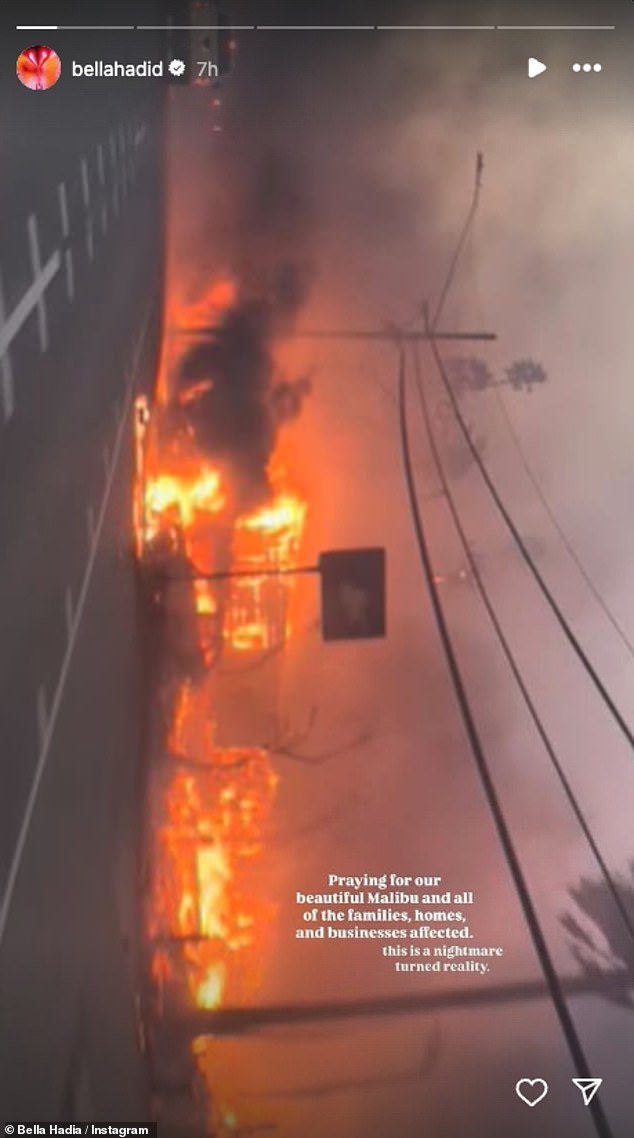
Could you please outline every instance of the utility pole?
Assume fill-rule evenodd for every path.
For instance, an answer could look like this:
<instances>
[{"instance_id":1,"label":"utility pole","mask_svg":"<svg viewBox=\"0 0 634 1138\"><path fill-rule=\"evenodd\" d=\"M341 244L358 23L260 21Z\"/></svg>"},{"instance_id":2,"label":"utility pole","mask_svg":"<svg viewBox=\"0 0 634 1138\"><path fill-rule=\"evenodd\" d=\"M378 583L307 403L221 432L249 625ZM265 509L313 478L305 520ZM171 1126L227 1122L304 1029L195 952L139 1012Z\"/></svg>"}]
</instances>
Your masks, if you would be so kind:
<instances>
[{"instance_id":1,"label":"utility pole","mask_svg":"<svg viewBox=\"0 0 634 1138\"><path fill-rule=\"evenodd\" d=\"M495 341L497 337L496 333L472 331L445 331L401 329L397 326L389 326L383 329L309 329L284 332L283 339L346 341L366 340L396 344L429 341ZM170 334L175 336L200 341L214 341L222 331L222 325L210 325L186 329L174 329Z\"/></svg>"},{"instance_id":2,"label":"utility pole","mask_svg":"<svg viewBox=\"0 0 634 1138\"><path fill-rule=\"evenodd\" d=\"M162 1029L181 1030L186 1037L206 1033L214 1037L246 1035L272 1027L330 1023L387 1016L405 1016L429 1014L445 1009L470 1008L522 1003L549 999L549 990L542 979L521 981L475 988L462 988L412 996L395 996L362 1000L338 1000L330 1002L249 1007L226 1007L215 1010L192 1008L175 1011L163 1020ZM597 995L627 1005L627 997L631 984L631 977L627 969L617 969L590 975L561 977L561 987L567 997Z\"/></svg>"}]
</instances>

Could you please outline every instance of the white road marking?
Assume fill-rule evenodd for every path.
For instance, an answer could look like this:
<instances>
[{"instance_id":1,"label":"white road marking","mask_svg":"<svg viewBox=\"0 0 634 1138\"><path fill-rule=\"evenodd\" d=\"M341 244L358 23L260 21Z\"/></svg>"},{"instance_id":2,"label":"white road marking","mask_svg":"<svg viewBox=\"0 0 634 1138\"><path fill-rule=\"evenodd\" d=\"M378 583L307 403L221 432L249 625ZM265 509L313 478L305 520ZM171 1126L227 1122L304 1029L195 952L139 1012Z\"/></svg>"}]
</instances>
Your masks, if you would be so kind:
<instances>
[{"instance_id":1,"label":"white road marking","mask_svg":"<svg viewBox=\"0 0 634 1138\"><path fill-rule=\"evenodd\" d=\"M90 190L88 174L88 168L86 159L82 158L80 162L83 202L86 213L86 243L88 256L91 261L94 255L94 244L90 197Z\"/></svg>"},{"instance_id":2,"label":"white road marking","mask_svg":"<svg viewBox=\"0 0 634 1138\"><path fill-rule=\"evenodd\" d=\"M73 606L72 593L70 587L67 587L65 591L65 615L66 621L67 641L70 642L72 636L73 624Z\"/></svg>"},{"instance_id":3,"label":"white road marking","mask_svg":"<svg viewBox=\"0 0 634 1138\"><path fill-rule=\"evenodd\" d=\"M118 182L117 156L116 143L114 133L111 131L109 136L110 152L113 180L113 209L115 217L118 216L119 203Z\"/></svg>"},{"instance_id":4,"label":"white road marking","mask_svg":"<svg viewBox=\"0 0 634 1138\"><path fill-rule=\"evenodd\" d=\"M105 181L105 173L103 149L101 142L97 147L97 162L100 185L103 186Z\"/></svg>"},{"instance_id":5,"label":"white road marking","mask_svg":"<svg viewBox=\"0 0 634 1138\"><path fill-rule=\"evenodd\" d=\"M8 349L2 353L0 360L0 374L2 390L2 400L4 421L8 422L11 418L13 414L15 405L12 366ZM4 325L5 315L4 293L3 288L2 277L0 273L0 328Z\"/></svg>"},{"instance_id":6,"label":"white road marking","mask_svg":"<svg viewBox=\"0 0 634 1138\"><path fill-rule=\"evenodd\" d=\"M38 229L36 216L32 213L28 216L27 226L30 258L34 281L34 286L43 276L44 270L42 269L39 245ZM48 331L45 298L45 286L38 291L35 303L37 308L40 345L41 352L45 352L48 347Z\"/></svg>"},{"instance_id":7,"label":"white road marking","mask_svg":"<svg viewBox=\"0 0 634 1138\"><path fill-rule=\"evenodd\" d=\"M63 241L68 242L70 238L70 227L67 198L65 182L58 183L58 193ZM72 302L74 295L74 273L72 251L69 245L64 252L67 298Z\"/></svg>"},{"instance_id":8,"label":"white road marking","mask_svg":"<svg viewBox=\"0 0 634 1138\"><path fill-rule=\"evenodd\" d=\"M48 758L65 688L96 559L97 552L120 454L128 423L128 415L132 405L136 372L154 304L154 300L147 310L135 348L135 359L133 375L126 392L124 408L125 413L121 418L115 441L109 475L102 498L93 541L78 597L69 638L47 720L46 727L16 844L13 854L0 907L0 946L4 938L18 875L42 779Z\"/></svg>"},{"instance_id":9,"label":"white road marking","mask_svg":"<svg viewBox=\"0 0 634 1138\"><path fill-rule=\"evenodd\" d=\"M89 184L87 162L85 158L81 158L80 163L83 201L86 210L90 210L90 189Z\"/></svg>"},{"instance_id":10,"label":"white road marking","mask_svg":"<svg viewBox=\"0 0 634 1138\"><path fill-rule=\"evenodd\" d=\"M127 127L127 141L128 167L130 183L134 185L136 172L136 157L134 149L133 140L134 133L132 123L130 122Z\"/></svg>"},{"instance_id":11,"label":"white road marking","mask_svg":"<svg viewBox=\"0 0 634 1138\"><path fill-rule=\"evenodd\" d=\"M37 692L36 714L38 738L38 747L42 747L46 734L47 721L46 702L46 694L44 685L40 685Z\"/></svg>"},{"instance_id":12,"label":"white road marking","mask_svg":"<svg viewBox=\"0 0 634 1138\"><path fill-rule=\"evenodd\" d=\"M107 230L108 219L107 214L107 206L105 182L105 170L103 146L100 143L97 148L97 155L98 171L102 203L101 208L101 220L102 232L105 236Z\"/></svg>"},{"instance_id":13,"label":"white road marking","mask_svg":"<svg viewBox=\"0 0 634 1138\"><path fill-rule=\"evenodd\" d=\"M60 211L62 231L62 235L64 239L68 238L70 234L69 220L65 182L61 181L58 185L58 196Z\"/></svg>"},{"instance_id":14,"label":"white road marking","mask_svg":"<svg viewBox=\"0 0 634 1138\"><path fill-rule=\"evenodd\" d=\"M68 300L72 301L74 297L74 274L72 252L69 247L65 252L65 258L66 280Z\"/></svg>"},{"instance_id":15,"label":"white road marking","mask_svg":"<svg viewBox=\"0 0 634 1138\"><path fill-rule=\"evenodd\" d=\"M33 310L38 307L48 285L59 270L61 265L61 258L59 250L55 250L27 290L8 318L0 325L0 357L4 355L13 340Z\"/></svg>"},{"instance_id":16,"label":"white road marking","mask_svg":"<svg viewBox=\"0 0 634 1138\"><path fill-rule=\"evenodd\" d=\"M120 125L118 134L119 140L119 151L122 179L122 192L124 197L126 197L128 185L126 158L126 151L124 127Z\"/></svg>"},{"instance_id":17,"label":"white road marking","mask_svg":"<svg viewBox=\"0 0 634 1138\"><path fill-rule=\"evenodd\" d=\"M41 353L47 352L49 340L45 290L64 263L67 297L70 302L74 299L74 266L72 249L70 245L70 222L66 184L62 180L57 187L63 248L54 251L46 262L42 265L36 214L31 213L26 221L33 281L11 313L7 315L0 274L0 401L4 423L11 419L15 410L15 394L12 364L9 352L10 345L34 309L37 309L38 329ZM119 181L118 160L120 151L122 189L127 191L127 177L131 184L135 179L135 157L133 153L144 140L146 128L144 123L136 131L131 124L119 126L119 148L114 130L109 133L110 152L113 175L113 208L116 216L119 211ZM89 260L94 259L94 230L87 159L82 158L80 164L83 202L86 213L86 244ZM105 160L103 144L97 145L97 166L101 195L101 226L103 233L107 233L108 219Z\"/></svg>"}]
</instances>

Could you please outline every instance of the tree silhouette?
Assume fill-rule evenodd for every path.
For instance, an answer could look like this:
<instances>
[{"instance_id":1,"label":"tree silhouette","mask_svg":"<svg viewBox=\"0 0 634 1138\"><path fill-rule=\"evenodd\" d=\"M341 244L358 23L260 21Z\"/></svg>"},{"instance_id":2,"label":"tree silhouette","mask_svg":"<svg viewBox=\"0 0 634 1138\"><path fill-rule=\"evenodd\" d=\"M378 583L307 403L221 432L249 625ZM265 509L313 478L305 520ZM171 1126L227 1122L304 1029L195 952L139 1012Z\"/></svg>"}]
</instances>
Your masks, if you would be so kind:
<instances>
[{"instance_id":1,"label":"tree silhouette","mask_svg":"<svg viewBox=\"0 0 634 1138\"><path fill-rule=\"evenodd\" d=\"M531 393L535 385L545 382L547 378L547 373L541 365L528 358L515 362L505 370L507 381L513 389L518 391L524 389Z\"/></svg>"},{"instance_id":2,"label":"tree silhouette","mask_svg":"<svg viewBox=\"0 0 634 1138\"><path fill-rule=\"evenodd\" d=\"M613 894L604 881L583 877L577 886L570 889L569 894L578 911L561 914L560 921L568 936L568 945L581 970L590 980L610 980L603 989L598 983L598 988L608 1000L634 1008L634 937L615 903ZM634 859L629 864L627 874L615 877L614 884L625 912L634 918ZM621 981L615 985L615 978ZM579 917L586 919L583 924Z\"/></svg>"}]
</instances>

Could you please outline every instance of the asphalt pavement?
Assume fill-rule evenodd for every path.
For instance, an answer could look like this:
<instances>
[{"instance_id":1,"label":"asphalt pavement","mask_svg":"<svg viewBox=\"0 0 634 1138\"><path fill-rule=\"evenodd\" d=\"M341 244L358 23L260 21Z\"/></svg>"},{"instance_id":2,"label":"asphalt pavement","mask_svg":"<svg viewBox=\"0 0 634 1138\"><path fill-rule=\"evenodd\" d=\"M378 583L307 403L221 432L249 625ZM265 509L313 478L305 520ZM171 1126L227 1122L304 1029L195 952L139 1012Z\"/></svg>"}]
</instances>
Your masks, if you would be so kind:
<instances>
[{"instance_id":1,"label":"asphalt pavement","mask_svg":"<svg viewBox=\"0 0 634 1138\"><path fill-rule=\"evenodd\" d=\"M130 535L131 434L128 413L135 388L150 386L155 372L162 294L163 85L158 81L74 81L67 77L71 59L161 57L159 33L147 33L142 42L120 33L46 33L64 63L61 81L47 93L30 92L15 80L15 59L32 34L13 31L15 12L8 9L2 47L0 131L0 679L2 789L0 801L0 1100L6 1121L33 1118L57 1119L78 1113L104 1120L140 1118L148 1108L135 1014L134 919L138 730L138 666ZM126 5L132 22L162 23L163 4ZM85 23L86 5L65 4L55 18ZM93 4L88 18L94 23L113 23L113 5ZM42 20L42 5L20 5L20 24Z\"/></svg>"}]
</instances>

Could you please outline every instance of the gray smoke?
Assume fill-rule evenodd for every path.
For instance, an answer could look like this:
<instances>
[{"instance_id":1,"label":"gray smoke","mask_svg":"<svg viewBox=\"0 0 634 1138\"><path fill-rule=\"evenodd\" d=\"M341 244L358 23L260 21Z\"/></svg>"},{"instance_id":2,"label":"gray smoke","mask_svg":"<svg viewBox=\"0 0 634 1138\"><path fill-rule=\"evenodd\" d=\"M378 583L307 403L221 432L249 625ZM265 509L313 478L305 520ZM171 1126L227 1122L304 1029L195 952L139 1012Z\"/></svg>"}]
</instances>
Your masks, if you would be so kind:
<instances>
[{"instance_id":1,"label":"gray smoke","mask_svg":"<svg viewBox=\"0 0 634 1138\"><path fill-rule=\"evenodd\" d=\"M275 345L294 327L309 290L312 274L308 252L309 238L308 206L303 188L291 161L275 150L267 150L245 167L234 153L229 162L234 167L226 177L241 188L233 198L228 220L232 275L237 279L237 301L223 314L212 337L189 348L180 364L170 416L192 430L197 446L230 473L236 509L252 508L268 491L267 469L281 425L298 415L311 384L306 376L288 377L279 373L275 360Z\"/></svg>"}]
</instances>

